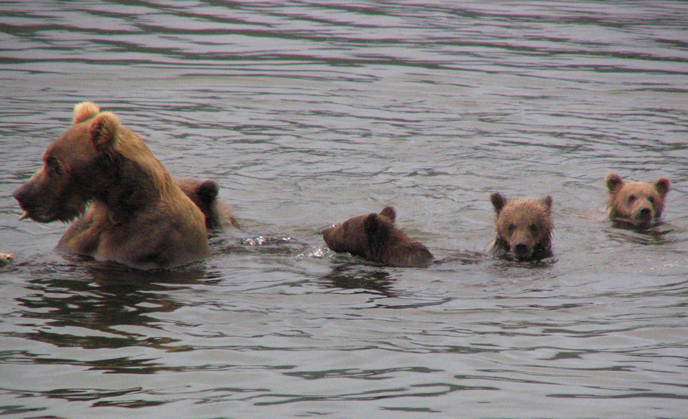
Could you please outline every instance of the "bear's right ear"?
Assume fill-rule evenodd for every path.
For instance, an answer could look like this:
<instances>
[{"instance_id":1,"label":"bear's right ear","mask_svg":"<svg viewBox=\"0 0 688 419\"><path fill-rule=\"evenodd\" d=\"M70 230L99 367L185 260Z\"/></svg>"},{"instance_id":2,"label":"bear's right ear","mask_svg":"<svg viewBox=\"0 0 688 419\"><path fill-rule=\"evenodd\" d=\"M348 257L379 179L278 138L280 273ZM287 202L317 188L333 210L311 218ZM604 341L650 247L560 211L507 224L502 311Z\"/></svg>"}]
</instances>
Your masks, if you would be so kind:
<instances>
[{"instance_id":1,"label":"bear's right ear","mask_svg":"<svg viewBox=\"0 0 688 419\"><path fill-rule=\"evenodd\" d=\"M542 198L541 203L544 205L548 212L550 211L553 203L553 199L552 198L550 195L545 196L547 197Z\"/></svg>"},{"instance_id":2,"label":"bear's right ear","mask_svg":"<svg viewBox=\"0 0 688 419\"><path fill-rule=\"evenodd\" d=\"M112 148L117 138L120 122L116 115L110 112L103 112L98 115L91 124L90 131L91 140L97 151L104 152Z\"/></svg>"},{"instance_id":3,"label":"bear's right ear","mask_svg":"<svg viewBox=\"0 0 688 419\"><path fill-rule=\"evenodd\" d=\"M386 207L381 211L380 215L386 216L388 218L393 222L395 221L396 213L395 209L393 207L389 206L387 207Z\"/></svg>"},{"instance_id":4,"label":"bear's right ear","mask_svg":"<svg viewBox=\"0 0 688 419\"><path fill-rule=\"evenodd\" d=\"M74 110L73 125L77 124L93 118L100 113L100 108L95 104L91 102L83 102L76 104Z\"/></svg>"},{"instance_id":5,"label":"bear's right ear","mask_svg":"<svg viewBox=\"0 0 688 419\"><path fill-rule=\"evenodd\" d=\"M200 199L205 203L209 205L214 201L217 196L219 191L219 187L216 182L211 180L207 180L198 186L197 193Z\"/></svg>"},{"instance_id":6,"label":"bear's right ear","mask_svg":"<svg viewBox=\"0 0 688 419\"><path fill-rule=\"evenodd\" d=\"M494 192L496 193L491 194L490 199L494 207L497 214L499 214L507 202L507 198L505 198L502 194Z\"/></svg>"},{"instance_id":7,"label":"bear's right ear","mask_svg":"<svg viewBox=\"0 0 688 419\"><path fill-rule=\"evenodd\" d=\"M620 189L624 184L624 182L620 176L615 173L611 173L607 176L606 180L606 184L608 189L610 193L613 193Z\"/></svg>"}]
</instances>

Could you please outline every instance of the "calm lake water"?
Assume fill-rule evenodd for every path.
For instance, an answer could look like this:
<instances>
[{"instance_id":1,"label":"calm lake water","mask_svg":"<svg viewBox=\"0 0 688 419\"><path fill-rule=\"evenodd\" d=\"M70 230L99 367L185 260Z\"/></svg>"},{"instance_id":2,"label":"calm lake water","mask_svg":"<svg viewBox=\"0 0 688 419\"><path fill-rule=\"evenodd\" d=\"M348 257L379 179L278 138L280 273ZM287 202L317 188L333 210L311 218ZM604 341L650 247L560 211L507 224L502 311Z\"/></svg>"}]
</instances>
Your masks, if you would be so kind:
<instances>
[{"instance_id":1,"label":"calm lake water","mask_svg":"<svg viewBox=\"0 0 688 419\"><path fill-rule=\"evenodd\" d=\"M16 254L14 265L0 269L0 416L15 418L661 418L688 418L688 116L688 2L329 2L20 1L0 4L0 102L0 251ZM140 272L60 257L52 251L67 226L18 220L21 210L10 194L40 168L42 151L70 126L74 103L93 100L147 139L148 145L174 176L216 180L245 229L212 238L213 256L204 264L168 272ZM423 269L383 268L328 251L319 234L322 228L357 215L380 211L386 204L397 207L397 223L428 246L442 262ZM492 240L493 210L488 198L495 190L511 197L554 197L554 257L539 263L518 263L473 256ZM663 175L673 180L662 224L645 233L614 228L605 217L605 176L612 170L629 180L653 181Z\"/></svg>"}]
</instances>

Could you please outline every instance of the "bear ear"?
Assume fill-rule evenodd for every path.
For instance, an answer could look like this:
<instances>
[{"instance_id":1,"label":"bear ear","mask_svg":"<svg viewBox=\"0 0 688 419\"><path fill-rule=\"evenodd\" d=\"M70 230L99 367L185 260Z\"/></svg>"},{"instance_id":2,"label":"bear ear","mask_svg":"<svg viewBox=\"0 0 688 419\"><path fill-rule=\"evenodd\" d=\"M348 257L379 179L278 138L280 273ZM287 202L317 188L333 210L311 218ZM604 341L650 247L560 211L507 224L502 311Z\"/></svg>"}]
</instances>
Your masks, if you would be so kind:
<instances>
[{"instance_id":1,"label":"bear ear","mask_svg":"<svg viewBox=\"0 0 688 419\"><path fill-rule=\"evenodd\" d=\"M115 114L108 112L103 112L96 117L92 123L90 129L90 134L92 143L98 151L105 151L113 147L116 140L120 124L119 120Z\"/></svg>"},{"instance_id":2,"label":"bear ear","mask_svg":"<svg viewBox=\"0 0 688 419\"><path fill-rule=\"evenodd\" d=\"M618 174L615 173L611 173L607 176L606 180L606 184L609 191L609 192L613 193L618 190L624 185L624 181L622 179Z\"/></svg>"},{"instance_id":3,"label":"bear ear","mask_svg":"<svg viewBox=\"0 0 688 419\"><path fill-rule=\"evenodd\" d=\"M381 211L380 215L386 216L388 218L393 222L395 221L396 216L396 212L394 208L390 206L387 207L386 207Z\"/></svg>"},{"instance_id":4,"label":"bear ear","mask_svg":"<svg viewBox=\"0 0 688 419\"><path fill-rule=\"evenodd\" d=\"M654 187L659 193L662 198L668 193L671 187L671 183L669 179L665 177L661 177L655 181L653 185Z\"/></svg>"},{"instance_id":5,"label":"bear ear","mask_svg":"<svg viewBox=\"0 0 688 419\"><path fill-rule=\"evenodd\" d=\"M376 213L371 213L364 219L364 229L368 242L371 246L371 248L376 248L377 245L387 242L391 225L381 220Z\"/></svg>"},{"instance_id":6,"label":"bear ear","mask_svg":"<svg viewBox=\"0 0 688 419\"><path fill-rule=\"evenodd\" d=\"M541 202L546 208L548 212L550 211L553 203L553 200L551 196L549 195L545 196L547 197L542 198Z\"/></svg>"},{"instance_id":7,"label":"bear ear","mask_svg":"<svg viewBox=\"0 0 688 419\"><path fill-rule=\"evenodd\" d=\"M91 102L83 102L76 104L74 110L73 125L77 124L93 118L100 113L100 108L95 104Z\"/></svg>"},{"instance_id":8,"label":"bear ear","mask_svg":"<svg viewBox=\"0 0 688 419\"><path fill-rule=\"evenodd\" d=\"M216 182L211 180L207 180L198 186L197 193L200 199L204 202L208 204L212 203L212 202L217 196L219 191L219 187Z\"/></svg>"},{"instance_id":9,"label":"bear ear","mask_svg":"<svg viewBox=\"0 0 688 419\"><path fill-rule=\"evenodd\" d=\"M372 213L365 217L364 224L364 230L367 236L370 237L375 235L379 227L379 224L376 213Z\"/></svg>"},{"instance_id":10,"label":"bear ear","mask_svg":"<svg viewBox=\"0 0 688 419\"><path fill-rule=\"evenodd\" d=\"M508 201L504 196L499 193L494 192L496 193L491 194L490 199L494 207L496 213L499 214Z\"/></svg>"}]
</instances>

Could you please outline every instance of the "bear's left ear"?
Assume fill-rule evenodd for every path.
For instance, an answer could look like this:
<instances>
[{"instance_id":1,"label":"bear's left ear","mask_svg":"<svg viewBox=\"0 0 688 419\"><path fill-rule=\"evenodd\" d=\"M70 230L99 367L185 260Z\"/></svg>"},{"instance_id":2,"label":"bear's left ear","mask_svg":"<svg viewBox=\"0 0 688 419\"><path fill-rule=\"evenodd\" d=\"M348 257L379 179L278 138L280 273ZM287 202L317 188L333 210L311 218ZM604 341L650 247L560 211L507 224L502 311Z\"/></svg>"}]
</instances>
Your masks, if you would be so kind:
<instances>
[{"instance_id":1,"label":"bear's left ear","mask_svg":"<svg viewBox=\"0 0 688 419\"><path fill-rule=\"evenodd\" d=\"M377 213L372 213L365 217L363 224L365 233L369 237L374 236L377 232L379 227L379 223L377 219Z\"/></svg>"},{"instance_id":2,"label":"bear's left ear","mask_svg":"<svg viewBox=\"0 0 688 419\"><path fill-rule=\"evenodd\" d=\"M389 229L391 225L379 218L377 214L372 213L365 217L364 224L364 230L367 237L368 242L375 245L387 242L389 234Z\"/></svg>"},{"instance_id":3,"label":"bear's left ear","mask_svg":"<svg viewBox=\"0 0 688 419\"><path fill-rule=\"evenodd\" d=\"M207 180L198 186L197 193L199 197L206 205L210 205L214 201L217 196L219 191L219 187L216 182L211 180Z\"/></svg>"},{"instance_id":4,"label":"bear's left ear","mask_svg":"<svg viewBox=\"0 0 688 419\"><path fill-rule=\"evenodd\" d=\"M91 140L97 150L103 152L113 147L116 140L118 131L120 124L119 120L116 115L110 112L103 112L97 116L91 124L90 131Z\"/></svg>"},{"instance_id":5,"label":"bear's left ear","mask_svg":"<svg viewBox=\"0 0 688 419\"><path fill-rule=\"evenodd\" d=\"M494 192L496 193L491 194L490 198L491 202L493 205L496 213L499 214L503 208L507 203L507 198L505 198L502 194Z\"/></svg>"},{"instance_id":6,"label":"bear's left ear","mask_svg":"<svg viewBox=\"0 0 688 419\"><path fill-rule=\"evenodd\" d=\"M668 193L671 187L671 183L669 179L665 177L661 177L655 181L653 185L654 187L659 193L662 198Z\"/></svg>"},{"instance_id":7,"label":"bear's left ear","mask_svg":"<svg viewBox=\"0 0 688 419\"><path fill-rule=\"evenodd\" d=\"M548 195L546 197L542 198L541 202L546 208L547 212L550 212L553 202L552 196Z\"/></svg>"}]
</instances>

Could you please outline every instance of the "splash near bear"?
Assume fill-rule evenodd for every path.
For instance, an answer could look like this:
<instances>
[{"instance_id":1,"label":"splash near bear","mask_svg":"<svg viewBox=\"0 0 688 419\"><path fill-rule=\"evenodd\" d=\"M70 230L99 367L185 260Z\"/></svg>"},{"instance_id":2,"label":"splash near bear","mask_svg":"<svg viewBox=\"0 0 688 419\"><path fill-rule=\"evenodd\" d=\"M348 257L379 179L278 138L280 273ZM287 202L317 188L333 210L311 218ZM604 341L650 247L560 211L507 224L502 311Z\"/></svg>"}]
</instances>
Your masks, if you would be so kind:
<instances>
[{"instance_id":1,"label":"splash near bear","mask_svg":"<svg viewBox=\"0 0 688 419\"><path fill-rule=\"evenodd\" d=\"M426 266L432 263L434 257L424 245L410 238L401 230L395 226L396 212L393 207L385 207L380 214L373 213L352 218L339 225L328 228L323 231L323 238L329 248L336 252L347 252L371 261L398 267L411 267Z\"/></svg>"},{"instance_id":2,"label":"splash near bear","mask_svg":"<svg viewBox=\"0 0 688 419\"><path fill-rule=\"evenodd\" d=\"M648 228L662 215L666 197L671 187L671 181L665 177L660 177L652 184L640 182L624 182L618 174L610 173L605 180L609 193L609 197L607 205L609 218L617 222L628 223L639 228Z\"/></svg>"},{"instance_id":3,"label":"splash near bear","mask_svg":"<svg viewBox=\"0 0 688 419\"><path fill-rule=\"evenodd\" d=\"M509 200L498 193L493 193L490 198L497 216L495 222L496 238L490 248L490 252L496 255L512 257L518 260L536 260L551 256L551 238L554 227L551 218L552 199L549 195L540 200L523 199L519 200Z\"/></svg>"},{"instance_id":4,"label":"splash near bear","mask_svg":"<svg viewBox=\"0 0 688 419\"><path fill-rule=\"evenodd\" d=\"M141 137L121 124L117 116L110 112L102 112L95 103L85 102L75 106L73 124L61 137L50 145L43 155L43 168L13 194L26 214L22 218L28 217L42 223L57 221L69 222L76 219L59 241L57 250L64 253L89 256L100 261L111 261L142 269L175 267L205 258L210 254L203 212L177 186L167 171L148 148Z\"/></svg>"}]
</instances>

